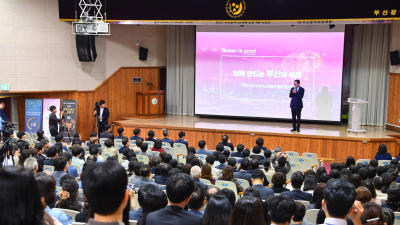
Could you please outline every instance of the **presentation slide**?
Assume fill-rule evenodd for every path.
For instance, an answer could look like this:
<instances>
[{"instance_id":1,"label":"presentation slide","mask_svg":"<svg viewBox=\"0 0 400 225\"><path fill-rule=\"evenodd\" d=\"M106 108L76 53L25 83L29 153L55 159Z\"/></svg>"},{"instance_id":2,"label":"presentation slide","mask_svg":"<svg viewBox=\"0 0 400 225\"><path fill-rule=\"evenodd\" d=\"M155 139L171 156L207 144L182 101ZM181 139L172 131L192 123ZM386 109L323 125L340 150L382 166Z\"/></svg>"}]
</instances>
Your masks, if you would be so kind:
<instances>
[{"instance_id":1,"label":"presentation slide","mask_svg":"<svg viewBox=\"0 0 400 225\"><path fill-rule=\"evenodd\" d=\"M195 114L208 115L291 119L290 100L289 93L296 79L300 80L300 86L305 89L303 101L302 119L309 120L334 121L340 121L340 113L341 103L344 32L196 32L195 107Z\"/></svg>"}]
</instances>

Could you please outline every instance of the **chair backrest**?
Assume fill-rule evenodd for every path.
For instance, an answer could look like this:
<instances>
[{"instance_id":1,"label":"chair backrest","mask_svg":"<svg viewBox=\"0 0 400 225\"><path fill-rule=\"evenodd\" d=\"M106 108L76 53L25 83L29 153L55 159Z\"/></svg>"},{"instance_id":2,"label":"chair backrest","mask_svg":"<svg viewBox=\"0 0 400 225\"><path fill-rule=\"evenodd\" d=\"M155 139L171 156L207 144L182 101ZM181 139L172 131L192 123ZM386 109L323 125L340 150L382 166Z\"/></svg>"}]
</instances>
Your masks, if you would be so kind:
<instances>
[{"instance_id":1,"label":"chair backrest","mask_svg":"<svg viewBox=\"0 0 400 225\"><path fill-rule=\"evenodd\" d=\"M75 179L77 183L78 182L80 181L80 177L76 177Z\"/></svg>"},{"instance_id":2,"label":"chair backrest","mask_svg":"<svg viewBox=\"0 0 400 225\"><path fill-rule=\"evenodd\" d=\"M232 151L237 152L237 147L234 147L234 150Z\"/></svg>"},{"instance_id":3,"label":"chair backrest","mask_svg":"<svg viewBox=\"0 0 400 225\"><path fill-rule=\"evenodd\" d=\"M118 161L121 163L123 156L123 154L118 154Z\"/></svg>"},{"instance_id":4,"label":"chair backrest","mask_svg":"<svg viewBox=\"0 0 400 225\"><path fill-rule=\"evenodd\" d=\"M71 166L75 168L79 173L80 170L80 166L75 164L71 164Z\"/></svg>"},{"instance_id":5,"label":"chair backrest","mask_svg":"<svg viewBox=\"0 0 400 225\"><path fill-rule=\"evenodd\" d=\"M26 132L25 131L26 139L31 140L32 140L32 137L30 133Z\"/></svg>"},{"instance_id":6,"label":"chair backrest","mask_svg":"<svg viewBox=\"0 0 400 225\"><path fill-rule=\"evenodd\" d=\"M45 139L50 143L51 143L51 139L47 136L44 136Z\"/></svg>"},{"instance_id":7,"label":"chair backrest","mask_svg":"<svg viewBox=\"0 0 400 225\"><path fill-rule=\"evenodd\" d=\"M101 145L105 143L104 142L109 138L99 138L99 142Z\"/></svg>"},{"instance_id":8,"label":"chair backrest","mask_svg":"<svg viewBox=\"0 0 400 225\"><path fill-rule=\"evenodd\" d=\"M174 159L178 159L177 156L177 154L174 148L172 147L171 147L165 146L167 147L163 147L165 151L167 151L168 154L172 155L173 160Z\"/></svg>"},{"instance_id":9,"label":"chair backrest","mask_svg":"<svg viewBox=\"0 0 400 225\"><path fill-rule=\"evenodd\" d=\"M158 156L159 154L160 153L156 151L152 151L149 153L155 156Z\"/></svg>"},{"instance_id":10,"label":"chair backrest","mask_svg":"<svg viewBox=\"0 0 400 225\"><path fill-rule=\"evenodd\" d=\"M56 194L57 197L62 190L62 187L60 187L56 186L55 190Z\"/></svg>"},{"instance_id":11,"label":"chair backrest","mask_svg":"<svg viewBox=\"0 0 400 225\"><path fill-rule=\"evenodd\" d=\"M358 163L369 164L370 163L370 159L358 159L356 162L356 166Z\"/></svg>"},{"instance_id":12,"label":"chair backrest","mask_svg":"<svg viewBox=\"0 0 400 225\"><path fill-rule=\"evenodd\" d=\"M32 133L31 135L32 139L37 140L38 138L38 137L36 133Z\"/></svg>"},{"instance_id":13,"label":"chair backrest","mask_svg":"<svg viewBox=\"0 0 400 225\"><path fill-rule=\"evenodd\" d=\"M282 194L280 193L274 193L274 196L278 196Z\"/></svg>"},{"instance_id":14,"label":"chair backrest","mask_svg":"<svg viewBox=\"0 0 400 225\"><path fill-rule=\"evenodd\" d=\"M152 141L145 141L142 143L147 143L149 145L154 145L154 142Z\"/></svg>"},{"instance_id":15,"label":"chair backrest","mask_svg":"<svg viewBox=\"0 0 400 225\"><path fill-rule=\"evenodd\" d=\"M378 166L380 166L389 165L391 161L392 160L378 160Z\"/></svg>"},{"instance_id":16,"label":"chair backrest","mask_svg":"<svg viewBox=\"0 0 400 225\"><path fill-rule=\"evenodd\" d=\"M146 166L148 164L149 160L150 159L146 156L142 155L137 155L137 158L139 162L143 162Z\"/></svg>"},{"instance_id":17,"label":"chair backrest","mask_svg":"<svg viewBox=\"0 0 400 225\"><path fill-rule=\"evenodd\" d=\"M308 158L310 162L311 165L315 164L318 166L316 167L320 167L318 165L318 158L317 154L308 152L304 152L302 155L303 158Z\"/></svg>"},{"instance_id":18,"label":"chair backrest","mask_svg":"<svg viewBox=\"0 0 400 225\"><path fill-rule=\"evenodd\" d=\"M288 159L290 163L292 158L293 159L296 157L300 157L298 152L292 151L287 151L284 153L288 154Z\"/></svg>"},{"instance_id":19,"label":"chair backrest","mask_svg":"<svg viewBox=\"0 0 400 225\"><path fill-rule=\"evenodd\" d=\"M243 190L244 190L249 187L250 187L250 185L248 181L244 179L242 179L236 178L239 183L243 188Z\"/></svg>"},{"instance_id":20,"label":"chair backrest","mask_svg":"<svg viewBox=\"0 0 400 225\"><path fill-rule=\"evenodd\" d=\"M50 141L53 145L54 144L56 143L55 138L56 137L52 136L50 137Z\"/></svg>"},{"instance_id":21,"label":"chair backrest","mask_svg":"<svg viewBox=\"0 0 400 225\"><path fill-rule=\"evenodd\" d=\"M130 144L132 144L136 145L136 140L129 140Z\"/></svg>"},{"instance_id":22,"label":"chair backrest","mask_svg":"<svg viewBox=\"0 0 400 225\"><path fill-rule=\"evenodd\" d=\"M395 216L394 221L394 225L400 225L400 212L394 212L394 218Z\"/></svg>"},{"instance_id":23,"label":"chair backrest","mask_svg":"<svg viewBox=\"0 0 400 225\"><path fill-rule=\"evenodd\" d=\"M85 225L87 223L75 222L70 225Z\"/></svg>"},{"instance_id":24,"label":"chair backrest","mask_svg":"<svg viewBox=\"0 0 400 225\"><path fill-rule=\"evenodd\" d=\"M207 185L210 184L212 184L209 180L201 178L199 178L200 182Z\"/></svg>"},{"instance_id":25,"label":"chair backrest","mask_svg":"<svg viewBox=\"0 0 400 225\"><path fill-rule=\"evenodd\" d=\"M44 171L50 171L51 173L54 172L54 168L55 170L54 166L46 165L43 166Z\"/></svg>"},{"instance_id":26,"label":"chair backrest","mask_svg":"<svg viewBox=\"0 0 400 225\"><path fill-rule=\"evenodd\" d=\"M203 154L195 154L195 156L199 158L201 160L206 160L207 155Z\"/></svg>"},{"instance_id":27,"label":"chair backrest","mask_svg":"<svg viewBox=\"0 0 400 225\"><path fill-rule=\"evenodd\" d=\"M301 164L297 162L290 162L291 167L291 171L303 171L303 168Z\"/></svg>"},{"instance_id":28,"label":"chair backrest","mask_svg":"<svg viewBox=\"0 0 400 225\"><path fill-rule=\"evenodd\" d=\"M162 142L162 146L163 148L166 147L171 147L170 143L166 142Z\"/></svg>"},{"instance_id":29,"label":"chair backrest","mask_svg":"<svg viewBox=\"0 0 400 225\"><path fill-rule=\"evenodd\" d=\"M319 209L309 209L311 210L307 210L305 214L304 219L311 223L316 224L318 212L319 212Z\"/></svg>"},{"instance_id":30,"label":"chair backrest","mask_svg":"<svg viewBox=\"0 0 400 225\"><path fill-rule=\"evenodd\" d=\"M115 145L113 146L119 150L120 148L125 147L121 144L119 143L115 143L117 144L113 144Z\"/></svg>"},{"instance_id":31,"label":"chair backrest","mask_svg":"<svg viewBox=\"0 0 400 225\"><path fill-rule=\"evenodd\" d=\"M72 210L65 209L59 208L53 208L53 209L62 211L63 212L67 215L67 218L68 222L73 221L75 221L75 218L78 213L80 213L80 212Z\"/></svg>"},{"instance_id":32,"label":"chair backrest","mask_svg":"<svg viewBox=\"0 0 400 225\"><path fill-rule=\"evenodd\" d=\"M113 156L115 154L111 153L104 152L101 154L104 159L104 160L109 157Z\"/></svg>"},{"instance_id":33,"label":"chair backrest","mask_svg":"<svg viewBox=\"0 0 400 225\"><path fill-rule=\"evenodd\" d=\"M122 139L114 139L114 145L117 144L121 144L122 146Z\"/></svg>"},{"instance_id":34,"label":"chair backrest","mask_svg":"<svg viewBox=\"0 0 400 225\"><path fill-rule=\"evenodd\" d=\"M159 185L157 186L161 189L166 187L166 185L157 184Z\"/></svg>"},{"instance_id":35,"label":"chair backrest","mask_svg":"<svg viewBox=\"0 0 400 225\"><path fill-rule=\"evenodd\" d=\"M78 189L79 196L83 198L83 189Z\"/></svg>"},{"instance_id":36,"label":"chair backrest","mask_svg":"<svg viewBox=\"0 0 400 225\"><path fill-rule=\"evenodd\" d=\"M298 163L302 166L303 171L304 170L307 169L311 169L311 164L308 158L300 157L295 157L293 161L291 162Z\"/></svg>"},{"instance_id":37,"label":"chair backrest","mask_svg":"<svg viewBox=\"0 0 400 225\"><path fill-rule=\"evenodd\" d=\"M309 201L297 200L293 200L296 202L300 202L301 203L306 207L308 206L306 205L310 202Z\"/></svg>"},{"instance_id":38,"label":"chair backrest","mask_svg":"<svg viewBox=\"0 0 400 225\"><path fill-rule=\"evenodd\" d=\"M237 202L238 198L237 188L234 182L221 180L217 180L215 183L215 184L219 189L223 189L226 188L231 190L235 193L236 199Z\"/></svg>"},{"instance_id":39,"label":"chair backrest","mask_svg":"<svg viewBox=\"0 0 400 225\"><path fill-rule=\"evenodd\" d=\"M228 146L224 146L224 150L227 150L232 151L232 149Z\"/></svg>"},{"instance_id":40,"label":"chair backrest","mask_svg":"<svg viewBox=\"0 0 400 225\"><path fill-rule=\"evenodd\" d=\"M129 225L137 225L137 221L135 220L129 220Z\"/></svg>"},{"instance_id":41,"label":"chair backrest","mask_svg":"<svg viewBox=\"0 0 400 225\"><path fill-rule=\"evenodd\" d=\"M137 199L138 199L138 194L135 194L134 197L134 201L135 205L134 209L135 211L139 209L140 207L140 206Z\"/></svg>"},{"instance_id":42,"label":"chair backrest","mask_svg":"<svg viewBox=\"0 0 400 225\"><path fill-rule=\"evenodd\" d=\"M265 174L266 177L269 183L272 184L272 180L271 182L272 176L269 174ZM264 169L263 171L265 171Z\"/></svg>"}]
</instances>

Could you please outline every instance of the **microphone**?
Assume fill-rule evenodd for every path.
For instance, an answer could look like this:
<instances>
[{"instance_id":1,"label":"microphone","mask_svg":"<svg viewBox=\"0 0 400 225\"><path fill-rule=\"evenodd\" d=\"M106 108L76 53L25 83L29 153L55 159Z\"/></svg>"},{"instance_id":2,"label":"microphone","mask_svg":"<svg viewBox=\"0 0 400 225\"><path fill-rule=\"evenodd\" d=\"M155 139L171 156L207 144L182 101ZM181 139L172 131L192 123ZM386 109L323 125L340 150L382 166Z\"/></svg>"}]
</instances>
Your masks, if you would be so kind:
<instances>
[{"instance_id":1,"label":"microphone","mask_svg":"<svg viewBox=\"0 0 400 225\"><path fill-rule=\"evenodd\" d=\"M150 82L146 82L147 84L150 88L151 91L152 89L152 88L149 83Z\"/></svg>"},{"instance_id":2,"label":"microphone","mask_svg":"<svg viewBox=\"0 0 400 225\"><path fill-rule=\"evenodd\" d=\"M156 88L152 83L151 81L150 83L154 88L156 91Z\"/></svg>"}]
</instances>

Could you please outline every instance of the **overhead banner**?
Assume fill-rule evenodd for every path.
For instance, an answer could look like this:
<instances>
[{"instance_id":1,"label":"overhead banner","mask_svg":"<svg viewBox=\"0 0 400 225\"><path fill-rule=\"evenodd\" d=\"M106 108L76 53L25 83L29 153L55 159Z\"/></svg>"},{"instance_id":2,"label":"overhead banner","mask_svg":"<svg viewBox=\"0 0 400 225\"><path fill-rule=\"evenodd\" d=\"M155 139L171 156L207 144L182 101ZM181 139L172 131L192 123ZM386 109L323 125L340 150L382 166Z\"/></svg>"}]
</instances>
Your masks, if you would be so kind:
<instances>
[{"instance_id":1,"label":"overhead banner","mask_svg":"<svg viewBox=\"0 0 400 225\"><path fill-rule=\"evenodd\" d=\"M56 114L57 118L60 118L60 99L43 99L43 129L45 136L51 137L49 136L51 136L49 128L49 115L51 114L50 107L54 105L57 109L57 113Z\"/></svg>"},{"instance_id":2,"label":"overhead banner","mask_svg":"<svg viewBox=\"0 0 400 225\"><path fill-rule=\"evenodd\" d=\"M25 132L27 132L31 134L41 130L42 126L42 99L26 99L25 104Z\"/></svg>"},{"instance_id":3,"label":"overhead banner","mask_svg":"<svg viewBox=\"0 0 400 225\"><path fill-rule=\"evenodd\" d=\"M60 131L63 136L64 142L69 143L73 140L73 136L76 132L77 122L77 100L69 100L61 99L61 108L60 110L64 111L64 116L63 114L64 121L61 127L60 126Z\"/></svg>"},{"instance_id":4,"label":"overhead banner","mask_svg":"<svg viewBox=\"0 0 400 225\"><path fill-rule=\"evenodd\" d=\"M107 22L122 21L144 21L153 22L159 24L175 22L179 25L179 23L196 22L244 22L256 24L261 24L271 22L282 22L317 21L327 23L334 21L351 20L387 20L400 19L400 1L396 0L338 0L334 1L322 0L317 1L313 0L207 0L198 1L178 0L159 1L161 0L118 0L108 1L105 8L105 0L99 0L103 5L100 11L104 17L106 11L106 16ZM69 21L75 21L78 14L78 21L81 13L80 1L63 0L59 0L59 16L60 20ZM95 7L85 7L91 10L88 14L92 15Z\"/></svg>"}]
</instances>

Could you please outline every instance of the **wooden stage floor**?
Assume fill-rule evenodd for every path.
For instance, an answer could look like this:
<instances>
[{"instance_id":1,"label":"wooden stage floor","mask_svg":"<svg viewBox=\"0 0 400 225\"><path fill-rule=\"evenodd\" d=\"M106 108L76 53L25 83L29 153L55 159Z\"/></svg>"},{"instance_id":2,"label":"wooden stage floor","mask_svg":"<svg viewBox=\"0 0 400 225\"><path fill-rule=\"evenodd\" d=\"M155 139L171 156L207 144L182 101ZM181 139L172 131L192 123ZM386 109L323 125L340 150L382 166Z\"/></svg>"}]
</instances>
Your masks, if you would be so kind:
<instances>
[{"instance_id":1,"label":"wooden stage floor","mask_svg":"<svg viewBox=\"0 0 400 225\"><path fill-rule=\"evenodd\" d=\"M279 146L284 150L294 150L300 152L313 152L326 158L332 158L336 160L341 161L351 155L357 158L373 158L380 143L387 144L389 152L393 155L397 156L396 143L397 138L400 134L396 132L387 130L383 127L363 126L367 131L366 133L351 133L347 132L348 124L329 125L313 124L301 124L301 133L295 132L290 132L292 126L290 122L269 122L245 120L220 119L212 118L201 118L197 116L187 116L169 115L163 118L142 119L131 116L121 117L121 119L113 122L116 126L114 132L121 126L125 128L126 136L131 136L134 128L141 128L142 132L140 136L147 137L147 132L151 129L155 131L157 138L161 138L163 129L170 130L172 140L178 139L178 134L181 130L185 131L190 146L197 147L197 142L201 140L206 140L209 149L214 149L223 134L228 134L232 142L235 146L241 142L248 148L252 148L255 144L255 139L260 136L264 138L266 147L272 150L275 146Z\"/></svg>"}]
</instances>

